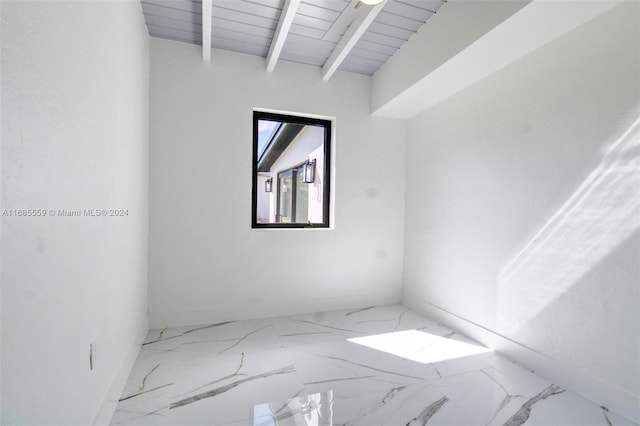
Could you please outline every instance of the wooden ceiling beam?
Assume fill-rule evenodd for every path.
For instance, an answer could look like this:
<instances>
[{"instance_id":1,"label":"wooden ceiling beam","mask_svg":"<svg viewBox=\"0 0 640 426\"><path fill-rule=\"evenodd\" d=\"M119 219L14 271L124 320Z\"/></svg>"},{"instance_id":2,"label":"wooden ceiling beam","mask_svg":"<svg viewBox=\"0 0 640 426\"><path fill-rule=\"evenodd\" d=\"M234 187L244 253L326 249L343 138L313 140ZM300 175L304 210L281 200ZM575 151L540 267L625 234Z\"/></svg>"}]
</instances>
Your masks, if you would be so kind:
<instances>
[{"instance_id":1,"label":"wooden ceiling beam","mask_svg":"<svg viewBox=\"0 0 640 426\"><path fill-rule=\"evenodd\" d=\"M326 81L330 79L365 32L385 5L386 0L373 6L369 6L361 5L370 9L354 21L350 26L322 68L322 79Z\"/></svg>"},{"instance_id":2,"label":"wooden ceiling beam","mask_svg":"<svg viewBox=\"0 0 640 426\"><path fill-rule=\"evenodd\" d=\"M202 52L204 61L211 61L211 47L212 25L212 18L213 0L202 0Z\"/></svg>"},{"instance_id":3,"label":"wooden ceiling beam","mask_svg":"<svg viewBox=\"0 0 640 426\"><path fill-rule=\"evenodd\" d=\"M270 72L274 71L276 65L287 37L300 2L300 0L286 0L279 19L275 34L272 40L269 52L267 58L267 71Z\"/></svg>"}]
</instances>

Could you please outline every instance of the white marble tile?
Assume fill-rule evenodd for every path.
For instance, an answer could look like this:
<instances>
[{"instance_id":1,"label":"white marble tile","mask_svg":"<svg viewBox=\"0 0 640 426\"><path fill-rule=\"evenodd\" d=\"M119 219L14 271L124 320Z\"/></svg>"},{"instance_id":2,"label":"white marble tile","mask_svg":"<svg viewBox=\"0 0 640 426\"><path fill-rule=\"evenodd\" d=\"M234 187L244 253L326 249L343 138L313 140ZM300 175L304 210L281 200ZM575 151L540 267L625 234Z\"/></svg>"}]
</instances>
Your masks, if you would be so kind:
<instances>
[{"instance_id":1,"label":"white marble tile","mask_svg":"<svg viewBox=\"0 0 640 426\"><path fill-rule=\"evenodd\" d=\"M433 369L440 378L485 368L486 364L474 356L492 351L467 339L460 339L458 335L453 334L449 337L444 337L413 329L350 339L348 341L373 349L395 355L404 361L408 360L423 364L430 364L429 369Z\"/></svg>"},{"instance_id":2,"label":"white marble tile","mask_svg":"<svg viewBox=\"0 0 640 426\"><path fill-rule=\"evenodd\" d=\"M347 406L358 407L360 412L350 413L343 417L341 413L337 414L339 423L364 426L383 425L422 425L429 424L462 426L477 424L476 420L467 415L463 410L441 393L427 385L421 384L395 389L375 401L363 403L362 398L355 398L345 401Z\"/></svg>"},{"instance_id":3,"label":"white marble tile","mask_svg":"<svg viewBox=\"0 0 640 426\"><path fill-rule=\"evenodd\" d=\"M341 393L347 389L352 389L352 393L344 396L350 396L381 389L388 389L399 386L413 384L438 378L437 373L433 366L412 361L381 351L375 350L344 340L321 344L311 344L291 350L298 353L296 365L300 376L308 390L315 392L330 388Z\"/></svg>"},{"instance_id":4,"label":"white marble tile","mask_svg":"<svg viewBox=\"0 0 640 426\"><path fill-rule=\"evenodd\" d=\"M180 346L182 340L183 330L182 326L175 328L169 328L150 330L147 335L141 349L152 351L168 351L177 350Z\"/></svg>"},{"instance_id":5,"label":"white marble tile","mask_svg":"<svg viewBox=\"0 0 640 426\"><path fill-rule=\"evenodd\" d=\"M467 356L465 357L456 358L449 360L445 360L431 364L440 378L444 378L460 374L479 370L485 367L485 364L480 360L472 356Z\"/></svg>"},{"instance_id":6,"label":"white marble tile","mask_svg":"<svg viewBox=\"0 0 640 426\"><path fill-rule=\"evenodd\" d=\"M505 364L500 367L491 367L437 380L432 385L465 410L471 416L484 425L518 425L522 417L521 412L528 410L538 411L539 401L557 399L563 390L544 379L512 363Z\"/></svg>"},{"instance_id":7,"label":"white marble tile","mask_svg":"<svg viewBox=\"0 0 640 426\"><path fill-rule=\"evenodd\" d=\"M509 398L501 386L481 371L475 371L454 376L448 377L432 382L431 387L446 396L450 400L459 406L479 424L485 425L491 422L494 418L497 412L501 410L503 405Z\"/></svg>"},{"instance_id":8,"label":"white marble tile","mask_svg":"<svg viewBox=\"0 0 640 426\"><path fill-rule=\"evenodd\" d=\"M160 425L167 426L172 424L169 418L169 409L168 406L159 410L143 411L127 410L120 408L116 410L111 420L110 424L115 425L138 425L142 426L151 425Z\"/></svg>"},{"instance_id":9,"label":"white marble tile","mask_svg":"<svg viewBox=\"0 0 640 426\"><path fill-rule=\"evenodd\" d=\"M124 424L128 425L135 424L167 424L168 414L170 402L170 389L173 383L171 383L154 388L151 388L146 392L135 395L124 395L119 402L111 422L113 424Z\"/></svg>"},{"instance_id":10,"label":"white marble tile","mask_svg":"<svg viewBox=\"0 0 640 426\"><path fill-rule=\"evenodd\" d=\"M171 390L176 376L177 360L182 334L182 328L150 330L146 337L134 366L126 383L121 397L112 420L112 424L167 424Z\"/></svg>"},{"instance_id":11,"label":"white marble tile","mask_svg":"<svg viewBox=\"0 0 640 426\"><path fill-rule=\"evenodd\" d=\"M610 426L634 425L634 423L583 398L568 390L559 390L557 394L539 401L532 405L529 413L524 410L519 411L523 419L528 414L525 425L530 426L546 426L554 424L566 426L582 426L586 425L593 426ZM510 426L514 426L522 424L511 419L503 424Z\"/></svg>"},{"instance_id":12,"label":"white marble tile","mask_svg":"<svg viewBox=\"0 0 640 426\"><path fill-rule=\"evenodd\" d=\"M495 425L514 426L633 425L629 421L566 390L503 357L452 331L399 305L395 305L248 321L234 321L150 331L130 375L111 423L120 425L319 426L324 425L383 426L404 425Z\"/></svg>"},{"instance_id":13,"label":"white marble tile","mask_svg":"<svg viewBox=\"0 0 640 426\"><path fill-rule=\"evenodd\" d=\"M313 321L312 316L308 318L304 317L291 317L274 320L274 329L283 347L292 347L300 345L311 344L344 340L348 338L366 336L365 332L347 328L350 324L332 324Z\"/></svg>"},{"instance_id":14,"label":"white marble tile","mask_svg":"<svg viewBox=\"0 0 640 426\"><path fill-rule=\"evenodd\" d=\"M337 311L294 316L287 319L319 327L321 329L341 332L343 337L353 337L414 329L425 330L429 329L439 330L443 333L451 333L450 329L445 331L443 327L434 322L415 313L400 305L389 305L391 306L371 307L361 309Z\"/></svg>"},{"instance_id":15,"label":"white marble tile","mask_svg":"<svg viewBox=\"0 0 640 426\"><path fill-rule=\"evenodd\" d=\"M180 361L200 358L228 354L237 354L271 348L280 348L280 342L276 334L271 320L256 320L254 321L234 321L207 325L203 325L185 329L181 338Z\"/></svg>"},{"instance_id":16,"label":"white marble tile","mask_svg":"<svg viewBox=\"0 0 640 426\"><path fill-rule=\"evenodd\" d=\"M272 426L276 424L280 426L315 425L319 426L323 425L331 426L335 424L334 414L333 412L334 406L333 393L330 391L321 393L301 393L285 401L261 403L254 405L253 410L253 421L254 426Z\"/></svg>"},{"instance_id":17,"label":"white marble tile","mask_svg":"<svg viewBox=\"0 0 640 426\"><path fill-rule=\"evenodd\" d=\"M303 385L296 373L295 360L282 348L236 353L226 352L222 354L180 361L178 368L178 377L172 389L172 399L170 409L170 418L177 424L198 424L198 419L208 418L216 424L221 424L249 419L252 415L249 408L264 401L265 395L269 395L270 399L283 401L303 391Z\"/></svg>"}]
</instances>

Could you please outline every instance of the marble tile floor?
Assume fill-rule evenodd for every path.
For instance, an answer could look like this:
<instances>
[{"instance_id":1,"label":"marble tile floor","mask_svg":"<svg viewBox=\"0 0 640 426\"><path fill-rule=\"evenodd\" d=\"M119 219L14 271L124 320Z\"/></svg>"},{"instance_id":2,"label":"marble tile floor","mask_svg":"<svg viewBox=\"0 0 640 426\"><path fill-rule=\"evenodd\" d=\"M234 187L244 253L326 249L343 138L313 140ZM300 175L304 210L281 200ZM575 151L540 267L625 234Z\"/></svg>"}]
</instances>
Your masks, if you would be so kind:
<instances>
[{"instance_id":1,"label":"marble tile floor","mask_svg":"<svg viewBox=\"0 0 640 426\"><path fill-rule=\"evenodd\" d=\"M259 320L239 321L150 331L133 368L111 422L115 425L227 425L231 426L416 425L552 425L556 426L629 425L633 423L618 415L552 383L470 340L400 305L393 305Z\"/></svg>"}]
</instances>

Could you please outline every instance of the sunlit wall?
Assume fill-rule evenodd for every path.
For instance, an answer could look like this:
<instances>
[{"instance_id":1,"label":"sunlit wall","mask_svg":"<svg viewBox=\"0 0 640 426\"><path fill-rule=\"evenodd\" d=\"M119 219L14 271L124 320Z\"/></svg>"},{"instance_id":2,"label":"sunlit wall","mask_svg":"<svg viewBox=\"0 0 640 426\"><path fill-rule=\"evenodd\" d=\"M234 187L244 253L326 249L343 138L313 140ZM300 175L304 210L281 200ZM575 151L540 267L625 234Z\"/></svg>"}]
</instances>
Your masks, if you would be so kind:
<instances>
[{"instance_id":1,"label":"sunlit wall","mask_svg":"<svg viewBox=\"0 0 640 426\"><path fill-rule=\"evenodd\" d=\"M409 124L405 256L405 304L427 312L434 309L501 338L518 347L520 351L556 364L579 387L589 382L590 392L612 403L621 398L637 403L640 393L640 266L640 234L638 230L638 131L634 124L640 115L639 2L627 1L412 119Z\"/></svg>"}]
</instances>

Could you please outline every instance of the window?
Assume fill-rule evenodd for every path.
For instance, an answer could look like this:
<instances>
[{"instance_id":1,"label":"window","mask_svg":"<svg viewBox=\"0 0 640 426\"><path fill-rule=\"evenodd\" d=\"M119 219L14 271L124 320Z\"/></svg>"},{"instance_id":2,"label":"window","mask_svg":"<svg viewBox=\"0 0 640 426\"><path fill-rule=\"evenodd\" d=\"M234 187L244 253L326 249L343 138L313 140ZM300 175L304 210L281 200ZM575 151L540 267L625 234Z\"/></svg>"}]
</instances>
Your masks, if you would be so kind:
<instances>
[{"instance_id":1,"label":"window","mask_svg":"<svg viewBox=\"0 0 640 426\"><path fill-rule=\"evenodd\" d=\"M252 228L294 228L329 227L330 171L331 121L319 119L254 111L253 120L253 145Z\"/></svg>"}]
</instances>

